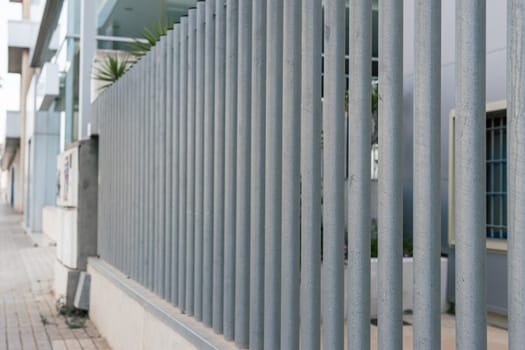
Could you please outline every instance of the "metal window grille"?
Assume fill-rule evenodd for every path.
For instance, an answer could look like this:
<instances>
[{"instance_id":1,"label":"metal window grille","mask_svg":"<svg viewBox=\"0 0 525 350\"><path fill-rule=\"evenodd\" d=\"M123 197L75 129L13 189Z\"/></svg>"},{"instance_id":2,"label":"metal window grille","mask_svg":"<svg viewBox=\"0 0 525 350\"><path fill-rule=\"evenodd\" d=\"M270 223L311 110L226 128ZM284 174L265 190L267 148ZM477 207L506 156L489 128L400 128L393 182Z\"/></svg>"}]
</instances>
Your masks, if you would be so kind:
<instances>
[{"instance_id":1,"label":"metal window grille","mask_svg":"<svg viewBox=\"0 0 525 350\"><path fill-rule=\"evenodd\" d=\"M507 239L507 183L506 134L507 122L506 111L498 111L487 114L486 127L486 135L487 139L486 148L487 208L487 228L486 230L487 238L498 239Z\"/></svg>"}]
</instances>

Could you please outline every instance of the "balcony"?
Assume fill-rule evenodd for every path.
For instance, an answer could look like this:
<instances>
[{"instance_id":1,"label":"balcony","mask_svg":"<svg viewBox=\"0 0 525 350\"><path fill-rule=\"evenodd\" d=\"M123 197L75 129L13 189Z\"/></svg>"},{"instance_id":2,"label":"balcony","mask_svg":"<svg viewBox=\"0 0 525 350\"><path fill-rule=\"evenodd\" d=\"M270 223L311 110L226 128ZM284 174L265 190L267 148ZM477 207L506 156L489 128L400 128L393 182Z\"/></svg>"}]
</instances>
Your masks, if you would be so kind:
<instances>
[{"instance_id":1,"label":"balcony","mask_svg":"<svg viewBox=\"0 0 525 350\"><path fill-rule=\"evenodd\" d=\"M59 92L59 77L58 68L57 64L53 63L45 63L39 76L36 87L36 99L37 107L39 111L47 111L54 100L58 96Z\"/></svg>"},{"instance_id":2,"label":"balcony","mask_svg":"<svg viewBox=\"0 0 525 350\"><path fill-rule=\"evenodd\" d=\"M29 49L34 45L38 31L39 25L37 22L33 22L26 20L9 20L8 23L8 73L21 73L22 54L24 49Z\"/></svg>"}]
</instances>

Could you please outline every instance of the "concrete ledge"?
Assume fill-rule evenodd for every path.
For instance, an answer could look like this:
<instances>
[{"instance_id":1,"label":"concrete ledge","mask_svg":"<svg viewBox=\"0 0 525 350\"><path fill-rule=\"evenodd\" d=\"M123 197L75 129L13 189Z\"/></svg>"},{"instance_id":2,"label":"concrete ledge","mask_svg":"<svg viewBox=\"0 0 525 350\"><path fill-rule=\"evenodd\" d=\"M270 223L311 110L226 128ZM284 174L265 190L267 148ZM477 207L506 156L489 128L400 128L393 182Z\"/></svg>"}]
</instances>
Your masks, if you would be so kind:
<instances>
[{"instance_id":1,"label":"concrete ledge","mask_svg":"<svg viewBox=\"0 0 525 350\"><path fill-rule=\"evenodd\" d=\"M181 313L177 308L126 276L102 259L94 258L88 258L88 272L91 276L90 307L90 317L100 332L107 340L113 350L198 349L210 349L225 350L236 349L234 343L226 341L223 337L194 319Z\"/></svg>"}]
</instances>

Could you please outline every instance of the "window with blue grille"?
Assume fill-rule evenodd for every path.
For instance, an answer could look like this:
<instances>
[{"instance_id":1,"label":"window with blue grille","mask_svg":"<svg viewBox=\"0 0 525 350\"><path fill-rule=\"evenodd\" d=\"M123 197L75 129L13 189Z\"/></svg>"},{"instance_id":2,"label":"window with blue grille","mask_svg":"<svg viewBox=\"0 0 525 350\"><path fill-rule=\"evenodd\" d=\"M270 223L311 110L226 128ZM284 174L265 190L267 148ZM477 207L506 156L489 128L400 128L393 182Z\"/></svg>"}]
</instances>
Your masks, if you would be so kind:
<instances>
[{"instance_id":1,"label":"window with blue grille","mask_svg":"<svg viewBox=\"0 0 525 350\"><path fill-rule=\"evenodd\" d=\"M496 239L507 239L507 200L506 155L506 111L502 110L488 113L486 121L486 216L487 220L486 225L486 234L487 238Z\"/></svg>"}]
</instances>

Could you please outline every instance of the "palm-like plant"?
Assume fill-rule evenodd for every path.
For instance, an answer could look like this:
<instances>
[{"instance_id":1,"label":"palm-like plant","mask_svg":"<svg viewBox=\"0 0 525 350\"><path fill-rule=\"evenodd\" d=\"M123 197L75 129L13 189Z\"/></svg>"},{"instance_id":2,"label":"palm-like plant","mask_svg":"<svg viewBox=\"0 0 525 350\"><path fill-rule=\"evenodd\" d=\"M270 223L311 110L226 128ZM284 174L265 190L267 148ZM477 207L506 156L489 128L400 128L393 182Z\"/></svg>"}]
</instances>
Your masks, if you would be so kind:
<instances>
[{"instance_id":1,"label":"palm-like plant","mask_svg":"<svg viewBox=\"0 0 525 350\"><path fill-rule=\"evenodd\" d=\"M122 77L132 63L128 58L121 58L117 56L108 55L104 59L97 71L94 77L95 79L106 83L100 87L100 90L103 90L110 86L121 77Z\"/></svg>"},{"instance_id":2,"label":"palm-like plant","mask_svg":"<svg viewBox=\"0 0 525 350\"><path fill-rule=\"evenodd\" d=\"M143 39L134 39L134 42L130 44L131 52L134 56L139 57L145 54L159 41L161 37L167 34L169 27L165 22L161 21L160 23L151 22L151 29L145 26L142 35Z\"/></svg>"}]
</instances>

